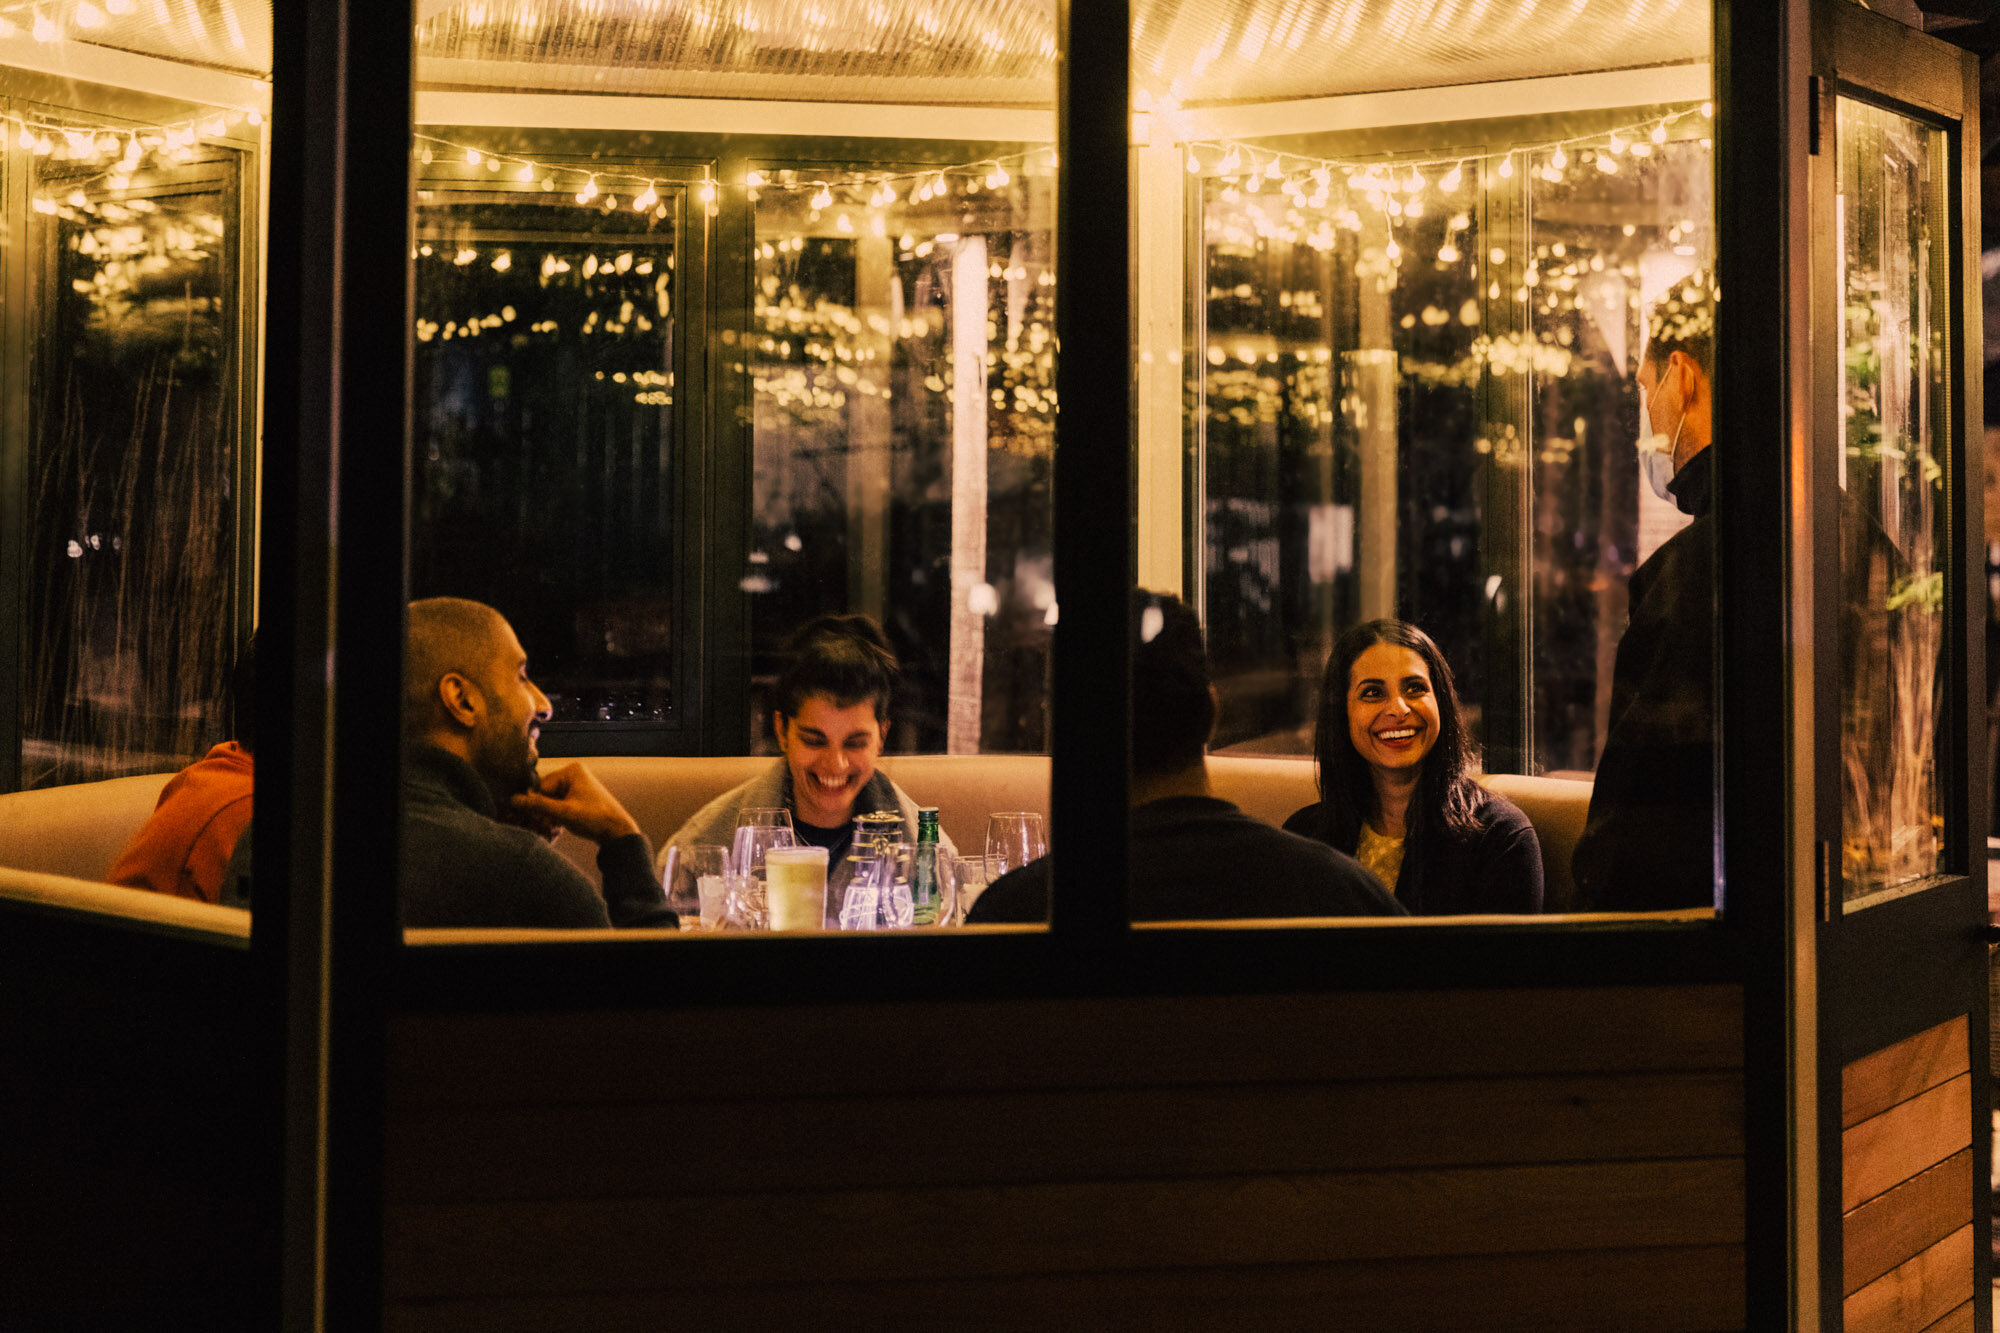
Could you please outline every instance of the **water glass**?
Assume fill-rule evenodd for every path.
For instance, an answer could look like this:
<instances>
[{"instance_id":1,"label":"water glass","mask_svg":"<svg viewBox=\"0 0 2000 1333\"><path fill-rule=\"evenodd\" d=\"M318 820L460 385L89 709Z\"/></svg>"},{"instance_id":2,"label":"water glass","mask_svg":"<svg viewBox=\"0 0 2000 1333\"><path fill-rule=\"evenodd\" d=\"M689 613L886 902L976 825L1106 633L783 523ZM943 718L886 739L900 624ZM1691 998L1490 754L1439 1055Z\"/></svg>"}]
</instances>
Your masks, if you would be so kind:
<instances>
[{"instance_id":1,"label":"water glass","mask_svg":"<svg viewBox=\"0 0 2000 1333\"><path fill-rule=\"evenodd\" d=\"M726 929L758 931L769 929L766 885L762 879L749 875L731 875L726 877L727 887L723 922Z\"/></svg>"},{"instance_id":2,"label":"water glass","mask_svg":"<svg viewBox=\"0 0 2000 1333\"><path fill-rule=\"evenodd\" d=\"M734 877L723 873L703 875L697 879L699 928L706 931L721 930L729 914L730 895L734 887Z\"/></svg>"},{"instance_id":3,"label":"water glass","mask_svg":"<svg viewBox=\"0 0 2000 1333\"><path fill-rule=\"evenodd\" d=\"M990 860L991 874L995 877L1016 869L1047 854L1042 816L1034 812L1015 811L993 813L989 818L985 850Z\"/></svg>"},{"instance_id":4,"label":"water glass","mask_svg":"<svg viewBox=\"0 0 2000 1333\"><path fill-rule=\"evenodd\" d=\"M697 885L703 877L724 875L728 870L729 849L719 844L696 843L684 845L670 844L660 856L661 879L668 906L684 918L696 915L701 911Z\"/></svg>"},{"instance_id":5,"label":"water glass","mask_svg":"<svg viewBox=\"0 0 2000 1333\"><path fill-rule=\"evenodd\" d=\"M764 872L765 854L771 847L786 847L799 845L795 833L789 825L763 824L749 824L736 827L730 859L730 870L737 875L754 875L761 878Z\"/></svg>"},{"instance_id":6,"label":"water glass","mask_svg":"<svg viewBox=\"0 0 2000 1333\"><path fill-rule=\"evenodd\" d=\"M795 830L794 821L790 809L782 807L744 807L739 810L735 821L738 828L761 825L769 825Z\"/></svg>"},{"instance_id":7,"label":"water glass","mask_svg":"<svg viewBox=\"0 0 2000 1333\"><path fill-rule=\"evenodd\" d=\"M951 924L963 924L966 914L991 881L990 858L983 855L962 856L940 857L940 883L943 891L949 895L948 904L941 904L939 921Z\"/></svg>"}]
</instances>

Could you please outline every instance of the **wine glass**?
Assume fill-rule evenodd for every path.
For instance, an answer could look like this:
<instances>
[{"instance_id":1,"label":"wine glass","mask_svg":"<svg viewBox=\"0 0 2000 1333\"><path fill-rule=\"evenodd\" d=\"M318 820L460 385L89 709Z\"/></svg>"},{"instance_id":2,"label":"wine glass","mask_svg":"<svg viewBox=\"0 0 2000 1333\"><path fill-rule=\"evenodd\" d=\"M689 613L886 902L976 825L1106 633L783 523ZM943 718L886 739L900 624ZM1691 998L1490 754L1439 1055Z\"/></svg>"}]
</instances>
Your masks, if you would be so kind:
<instances>
[{"instance_id":1,"label":"wine glass","mask_svg":"<svg viewBox=\"0 0 2000 1333\"><path fill-rule=\"evenodd\" d=\"M775 826L795 831L793 816L789 808L782 807L743 807L738 811L735 823L737 828L765 825Z\"/></svg>"},{"instance_id":2,"label":"wine glass","mask_svg":"<svg viewBox=\"0 0 2000 1333\"><path fill-rule=\"evenodd\" d=\"M743 824L736 828L730 858L730 869L733 874L752 876L762 881L765 874L765 853L772 847L797 846L799 841L790 825L764 824Z\"/></svg>"},{"instance_id":3,"label":"wine glass","mask_svg":"<svg viewBox=\"0 0 2000 1333\"><path fill-rule=\"evenodd\" d=\"M718 876L728 873L729 849L719 844L695 843L686 845L670 844L660 856L661 880L668 906L685 921L700 915L698 883L703 876Z\"/></svg>"},{"instance_id":4,"label":"wine glass","mask_svg":"<svg viewBox=\"0 0 2000 1333\"><path fill-rule=\"evenodd\" d=\"M1045 855L1047 850L1042 817L1033 811L994 812L989 818L986 843L991 875L996 878Z\"/></svg>"}]
</instances>

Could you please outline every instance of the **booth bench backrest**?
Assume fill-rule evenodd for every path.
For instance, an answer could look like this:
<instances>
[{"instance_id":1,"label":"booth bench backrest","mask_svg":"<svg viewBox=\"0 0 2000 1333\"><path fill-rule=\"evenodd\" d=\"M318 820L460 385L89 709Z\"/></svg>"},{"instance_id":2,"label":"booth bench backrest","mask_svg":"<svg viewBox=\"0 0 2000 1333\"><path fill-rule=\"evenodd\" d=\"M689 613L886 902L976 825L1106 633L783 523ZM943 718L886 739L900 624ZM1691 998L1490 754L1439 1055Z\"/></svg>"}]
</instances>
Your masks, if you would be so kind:
<instances>
[{"instance_id":1,"label":"booth bench backrest","mask_svg":"<svg viewBox=\"0 0 2000 1333\"><path fill-rule=\"evenodd\" d=\"M99 881L152 810L170 774L157 774L0 795L0 867ZM937 805L946 834L965 851L983 846L987 814L1004 810L1048 811L1049 759L1038 755L906 755L886 757L881 767L920 804ZM584 760L630 811L657 847L705 803L770 766L770 757L606 757ZM1484 783L1517 803L1534 823L1542 843L1547 912L1573 910L1569 859L1585 820L1590 782L1515 775L1489 775ZM1316 797L1312 763L1303 759L1212 756L1208 764L1217 793L1274 826ZM568 835L557 846L594 881L597 877L592 844Z\"/></svg>"}]
</instances>

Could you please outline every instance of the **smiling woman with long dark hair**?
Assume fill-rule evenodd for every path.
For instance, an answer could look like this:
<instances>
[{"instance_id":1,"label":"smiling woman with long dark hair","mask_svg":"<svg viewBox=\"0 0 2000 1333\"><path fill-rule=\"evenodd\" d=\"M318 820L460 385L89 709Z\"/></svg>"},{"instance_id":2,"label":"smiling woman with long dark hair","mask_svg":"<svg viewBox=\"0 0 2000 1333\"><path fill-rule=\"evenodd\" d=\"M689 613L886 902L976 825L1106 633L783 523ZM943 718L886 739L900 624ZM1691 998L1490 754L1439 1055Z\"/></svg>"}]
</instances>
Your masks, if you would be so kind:
<instances>
[{"instance_id":1,"label":"smiling woman with long dark hair","mask_svg":"<svg viewBox=\"0 0 2000 1333\"><path fill-rule=\"evenodd\" d=\"M1348 629L1333 646L1324 680L1314 748L1321 800L1294 813L1283 826L1354 856L1383 881L1412 915L1540 912L1543 888L1540 848L1533 827L1518 807L1474 781L1475 756L1448 664L1427 633L1401 620L1377 619Z\"/></svg>"}]
</instances>

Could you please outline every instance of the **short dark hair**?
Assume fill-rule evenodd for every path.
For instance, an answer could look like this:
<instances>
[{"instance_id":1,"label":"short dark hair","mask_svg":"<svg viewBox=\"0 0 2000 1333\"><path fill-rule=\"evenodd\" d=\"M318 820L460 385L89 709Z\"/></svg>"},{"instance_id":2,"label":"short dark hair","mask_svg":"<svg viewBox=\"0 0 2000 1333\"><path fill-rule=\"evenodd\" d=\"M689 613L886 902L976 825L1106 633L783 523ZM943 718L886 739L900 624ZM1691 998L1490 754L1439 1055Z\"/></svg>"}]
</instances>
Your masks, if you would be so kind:
<instances>
[{"instance_id":1,"label":"short dark hair","mask_svg":"<svg viewBox=\"0 0 2000 1333\"><path fill-rule=\"evenodd\" d=\"M1422 771L1406 815L1406 837L1417 838L1437 830L1451 837L1464 837L1478 831L1476 813L1485 796L1470 774L1476 763L1475 749L1466 729L1451 670L1436 642L1417 626L1389 617L1356 624L1336 640L1326 667L1316 729L1315 750L1318 784L1331 828L1351 846L1358 840L1360 821L1377 812L1374 781L1367 761L1355 750L1350 737L1346 702L1354 664L1368 648L1380 643L1407 648L1424 660L1439 715L1439 735L1422 763Z\"/></svg>"},{"instance_id":2,"label":"short dark hair","mask_svg":"<svg viewBox=\"0 0 2000 1333\"><path fill-rule=\"evenodd\" d=\"M489 684L493 657L497 654L498 630L506 622L497 610L480 602L454 597L434 597L415 600L408 604L404 675L404 734L420 738L432 724L439 711L438 683L446 674L462 674L485 690Z\"/></svg>"},{"instance_id":3,"label":"short dark hair","mask_svg":"<svg viewBox=\"0 0 2000 1333\"><path fill-rule=\"evenodd\" d=\"M1711 271L1699 269L1674 282L1654 305L1647 321L1647 339L1641 355L1645 361L1661 367L1672 353L1679 350L1696 364L1706 378L1714 378L1714 335L1719 291Z\"/></svg>"},{"instance_id":4,"label":"short dark hair","mask_svg":"<svg viewBox=\"0 0 2000 1333\"><path fill-rule=\"evenodd\" d=\"M231 671L227 689L227 703L232 737L243 750L254 753L256 712L255 659L256 635L253 631Z\"/></svg>"},{"instance_id":5,"label":"short dark hair","mask_svg":"<svg viewBox=\"0 0 2000 1333\"><path fill-rule=\"evenodd\" d=\"M787 717L795 717L809 696L826 695L844 709L866 700L871 702L877 719L887 719L894 691L900 680L900 663L879 623L864 614L818 616L795 632L788 645L785 664L774 690L774 710Z\"/></svg>"},{"instance_id":6,"label":"short dark hair","mask_svg":"<svg viewBox=\"0 0 2000 1333\"><path fill-rule=\"evenodd\" d=\"M1132 766L1135 776L1159 777L1181 772L1200 762L1216 721L1216 705L1201 626L1193 611L1174 595L1135 589L1131 603L1132 698Z\"/></svg>"}]
</instances>

